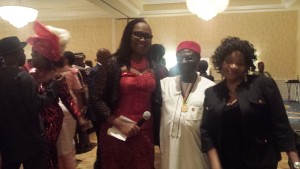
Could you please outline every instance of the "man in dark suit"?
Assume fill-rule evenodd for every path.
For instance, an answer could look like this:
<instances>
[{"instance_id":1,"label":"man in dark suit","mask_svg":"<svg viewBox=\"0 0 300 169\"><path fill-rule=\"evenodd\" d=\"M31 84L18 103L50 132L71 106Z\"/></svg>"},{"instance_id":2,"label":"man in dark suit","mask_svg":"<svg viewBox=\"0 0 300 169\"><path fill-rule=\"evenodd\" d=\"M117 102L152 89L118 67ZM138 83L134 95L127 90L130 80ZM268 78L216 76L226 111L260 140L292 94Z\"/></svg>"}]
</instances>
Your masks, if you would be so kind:
<instances>
[{"instance_id":1,"label":"man in dark suit","mask_svg":"<svg viewBox=\"0 0 300 169\"><path fill-rule=\"evenodd\" d=\"M15 37L7 37L0 40L0 58L1 62L0 71L0 150L2 154L2 164L4 169L18 169L22 163L24 169L42 169L46 168L46 162L47 148L46 141L44 137L44 129L39 114L44 105L51 103L55 98L55 82L51 84L52 88L47 89L48 92L43 95L38 95L37 87L35 82L29 73L20 69L20 67L24 65L25 61L24 47L26 46L27 42L20 42L19 38Z\"/></svg>"},{"instance_id":2,"label":"man in dark suit","mask_svg":"<svg viewBox=\"0 0 300 169\"><path fill-rule=\"evenodd\" d=\"M107 112L110 110L104 102L106 85L107 80L106 67L107 62L111 54L109 50L102 48L98 50L97 55L97 60L96 58L97 63L95 67L92 68L88 77L87 80L88 87L89 93L88 105L87 116L91 121L97 137L97 141L99 142L99 135L101 123L106 118L102 118L102 112ZM96 160L94 166L95 169L97 168L101 168L100 148L98 146Z\"/></svg>"}]
</instances>

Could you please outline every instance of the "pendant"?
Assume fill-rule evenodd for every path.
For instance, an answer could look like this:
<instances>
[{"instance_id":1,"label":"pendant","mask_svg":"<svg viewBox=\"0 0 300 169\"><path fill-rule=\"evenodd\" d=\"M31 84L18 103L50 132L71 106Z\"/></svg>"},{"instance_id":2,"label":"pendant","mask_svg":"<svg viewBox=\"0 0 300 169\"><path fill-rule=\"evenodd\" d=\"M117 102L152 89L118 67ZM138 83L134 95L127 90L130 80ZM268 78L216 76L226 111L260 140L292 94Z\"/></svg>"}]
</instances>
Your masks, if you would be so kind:
<instances>
[{"instance_id":1,"label":"pendant","mask_svg":"<svg viewBox=\"0 0 300 169\"><path fill-rule=\"evenodd\" d=\"M188 106L185 104L183 104L181 108L181 112L187 112L188 110Z\"/></svg>"}]
</instances>

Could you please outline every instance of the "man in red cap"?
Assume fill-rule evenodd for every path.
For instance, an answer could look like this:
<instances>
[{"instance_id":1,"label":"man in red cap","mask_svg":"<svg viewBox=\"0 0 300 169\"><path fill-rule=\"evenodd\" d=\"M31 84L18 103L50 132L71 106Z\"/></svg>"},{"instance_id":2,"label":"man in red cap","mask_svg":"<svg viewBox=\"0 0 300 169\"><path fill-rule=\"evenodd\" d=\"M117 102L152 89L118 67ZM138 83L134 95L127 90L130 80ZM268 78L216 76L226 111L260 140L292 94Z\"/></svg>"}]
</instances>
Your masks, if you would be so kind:
<instances>
[{"instance_id":1,"label":"man in red cap","mask_svg":"<svg viewBox=\"0 0 300 169\"><path fill-rule=\"evenodd\" d=\"M161 168L168 169L195 168L200 169L205 169L209 168L207 161L206 156L201 153L200 148L200 127L203 107L202 106L204 99L204 91L215 83L198 75L197 69L200 59L201 48L199 44L193 41L182 41L177 47L177 51L176 56L180 74L179 76L164 78L166 79L161 80L161 85L163 101L161 112L160 140L161 156Z\"/></svg>"},{"instance_id":2,"label":"man in red cap","mask_svg":"<svg viewBox=\"0 0 300 169\"><path fill-rule=\"evenodd\" d=\"M2 165L3 169L10 169L19 168L22 162L24 169L44 169L46 166L46 156L47 148L45 140L43 127L41 124L39 113L41 108L45 105L54 101L55 89L56 84L50 84L55 88L48 88L49 91L43 95L38 95L37 87L35 82L29 73L20 69L20 67L24 65L25 61L25 56L23 48L26 46L27 42L21 42L17 37L13 36L14 37L7 37L0 40L0 59L1 61L0 72L0 150L2 157Z\"/></svg>"}]
</instances>

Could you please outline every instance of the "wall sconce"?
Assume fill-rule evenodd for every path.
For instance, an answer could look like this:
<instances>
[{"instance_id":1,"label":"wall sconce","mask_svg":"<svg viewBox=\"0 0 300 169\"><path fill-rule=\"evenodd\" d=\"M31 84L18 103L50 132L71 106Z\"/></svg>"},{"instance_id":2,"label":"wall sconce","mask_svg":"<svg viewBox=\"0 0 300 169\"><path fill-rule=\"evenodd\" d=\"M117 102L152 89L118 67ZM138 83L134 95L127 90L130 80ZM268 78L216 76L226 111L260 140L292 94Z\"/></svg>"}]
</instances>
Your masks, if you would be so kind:
<instances>
[{"instance_id":1,"label":"wall sconce","mask_svg":"<svg viewBox=\"0 0 300 169\"><path fill-rule=\"evenodd\" d=\"M25 7L21 6L3 6L1 7L0 8L0 15L2 19L7 21L14 26L18 28L20 28L26 25L30 22L32 22L37 19L38 11L32 8Z\"/></svg>"}]
</instances>

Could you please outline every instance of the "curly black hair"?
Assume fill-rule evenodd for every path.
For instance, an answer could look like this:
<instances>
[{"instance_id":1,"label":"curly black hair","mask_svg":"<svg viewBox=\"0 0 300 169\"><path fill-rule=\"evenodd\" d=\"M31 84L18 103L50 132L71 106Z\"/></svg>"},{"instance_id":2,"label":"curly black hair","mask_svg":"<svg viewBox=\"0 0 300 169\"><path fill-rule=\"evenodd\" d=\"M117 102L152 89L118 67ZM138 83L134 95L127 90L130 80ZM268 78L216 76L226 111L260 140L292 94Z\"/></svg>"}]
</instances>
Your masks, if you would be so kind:
<instances>
[{"instance_id":1,"label":"curly black hair","mask_svg":"<svg viewBox=\"0 0 300 169\"><path fill-rule=\"evenodd\" d=\"M220 46L218 47L217 48L211 58L212 58L212 62L213 64L215 69L219 72L221 71L223 62L225 58L228 54L230 54L235 51L238 51L242 53L245 59L246 70L248 71L255 66L254 63L255 60L257 60L257 58L253 44L252 44L246 40L241 40L241 39L237 37L233 37L229 36L229 37L223 39Z\"/></svg>"}]
</instances>

